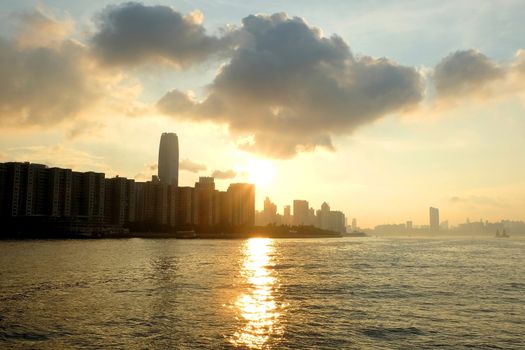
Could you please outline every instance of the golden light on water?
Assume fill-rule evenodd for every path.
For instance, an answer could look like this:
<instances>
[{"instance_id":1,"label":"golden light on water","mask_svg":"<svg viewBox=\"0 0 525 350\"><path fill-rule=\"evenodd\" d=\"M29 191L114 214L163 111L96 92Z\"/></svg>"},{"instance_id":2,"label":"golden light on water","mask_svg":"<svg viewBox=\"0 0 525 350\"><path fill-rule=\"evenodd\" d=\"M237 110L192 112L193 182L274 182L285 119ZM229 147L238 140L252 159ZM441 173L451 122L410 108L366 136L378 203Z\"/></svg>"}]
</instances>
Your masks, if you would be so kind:
<instances>
[{"instance_id":1,"label":"golden light on water","mask_svg":"<svg viewBox=\"0 0 525 350\"><path fill-rule=\"evenodd\" d=\"M272 265L271 255L274 251L273 240L265 238L254 238L246 241L244 248L244 261L241 273L248 286L246 290L240 295L235 304L239 311L240 317L244 323L234 335L231 340L232 344L238 346L258 349L264 348L270 337L281 332L279 322L280 313L274 297L276 286L276 280L272 270L267 267Z\"/></svg>"}]
</instances>

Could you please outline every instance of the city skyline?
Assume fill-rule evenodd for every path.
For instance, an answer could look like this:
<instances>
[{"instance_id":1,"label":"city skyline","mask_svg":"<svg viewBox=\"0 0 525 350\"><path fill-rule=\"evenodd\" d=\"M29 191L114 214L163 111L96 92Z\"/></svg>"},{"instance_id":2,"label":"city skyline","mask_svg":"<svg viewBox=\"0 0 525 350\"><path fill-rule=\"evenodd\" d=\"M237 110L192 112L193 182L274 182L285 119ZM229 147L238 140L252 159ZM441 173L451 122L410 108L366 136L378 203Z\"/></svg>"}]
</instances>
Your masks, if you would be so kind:
<instances>
[{"instance_id":1,"label":"city skyline","mask_svg":"<svg viewBox=\"0 0 525 350\"><path fill-rule=\"evenodd\" d=\"M83 171L92 170L143 181L158 173L156 147L160 133L174 129L180 137L180 186L191 186L199 177L214 176L217 188L225 191L230 182L254 182L262 198L268 195L280 210L297 198L306 198L317 209L326 201L366 227L410 220L416 225L428 222L428 206L436 206L452 226L463 223L467 217L481 217L487 220L525 220L525 145L524 141L525 59L523 44L525 5L517 1L482 1L474 8L467 2L445 1L420 4L409 1L386 2L379 7L375 2L333 2L330 6L308 1L299 3L226 1L220 6L204 1L148 1L140 4L111 1L74 2L57 0L35 3L31 1L6 1L0 14L0 71L2 75L0 103L0 162L27 161ZM263 209L263 200L256 201L256 209ZM170 34L155 32L160 26Z\"/></svg>"}]
</instances>

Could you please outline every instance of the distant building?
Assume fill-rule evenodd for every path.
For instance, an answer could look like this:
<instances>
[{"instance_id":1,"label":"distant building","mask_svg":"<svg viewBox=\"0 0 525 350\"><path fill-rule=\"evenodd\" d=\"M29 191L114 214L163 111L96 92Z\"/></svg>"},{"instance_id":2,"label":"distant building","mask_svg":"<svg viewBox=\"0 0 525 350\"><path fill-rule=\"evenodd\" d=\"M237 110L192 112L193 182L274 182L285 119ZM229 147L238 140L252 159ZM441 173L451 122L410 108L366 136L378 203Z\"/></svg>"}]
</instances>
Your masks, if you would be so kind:
<instances>
[{"instance_id":1,"label":"distant building","mask_svg":"<svg viewBox=\"0 0 525 350\"><path fill-rule=\"evenodd\" d=\"M327 229L330 225L330 207L328 203L324 202L323 202L321 206L321 208L318 215L319 217L319 227L322 229Z\"/></svg>"},{"instance_id":2,"label":"distant building","mask_svg":"<svg viewBox=\"0 0 525 350\"><path fill-rule=\"evenodd\" d=\"M438 208L430 207L429 210L429 222L430 230L433 231L438 231L439 229L439 210Z\"/></svg>"},{"instance_id":3,"label":"distant building","mask_svg":"<svg viewBox=\"0 0 525 350\"><path fill-rule=\"evenodd\" d=\"M178 186L179 155L178 135L174 133L162 133L159 147L158 168L158 177L163 184Z\"/></svg>"},{"instance_id":4,"label":"distant building","mask_svg":"<svg viewBox=\"0 0 525 350\"><path fill-rule=\"evenodd\" d=\"M357 222L356 218L353 218L352 221L352 223L351 227L352 231L357 231Z\"/></svg>"},{"instance_id":5,"label":"distant building","mask_svg":"<svg viewBox=\"0 0 525 350\"><path fill-rule=\"evenodd\" d=\"M406 230L412 230L413 228L413 222L411 221L407 221L406 224Z\"/></svg>"},{"instance_id":6,"label":"distant building","mask_svg":"<svg viewBox=\"0 0 525 350\"><path fill-rule=\"evenodd\" d=\"M290 205L285 205L283 211L283 220L282 218L283 224L288 225L292 224L291 208Z\"/></svg>"},{"instance_id":7,"label":"distant building","mask_svg":"<svg viewBox=\"0 0 525 350\"><path fill-rule=\"evenodd\" d=\"M293 224L296 225L308 225L309 223L309 206L308 201L304 200L294 200L293 203Z\"/></svg>"},{"instance_id":8,"label":"distant building","mask_svg":"<svg viewBox=\"0 0 525 350\"><path fill-rule=\"evenodd\" d=\"M243 183L235 183L230 185L227 191L230 197L231 202L232 226L253 226L255 223L255 187L253 184Z\"/></svg>"},{"instance_id":9,"label":"distant building","mask_svg":"<svg viewBox=\"0 0 525 350\"><path fill-rule=\"evenodd\" d=\"M261 216L260 225L276 224L277 222L277 206L267 197L266 197L264 202L263 209Z\"/></svg>"}]
</instances>

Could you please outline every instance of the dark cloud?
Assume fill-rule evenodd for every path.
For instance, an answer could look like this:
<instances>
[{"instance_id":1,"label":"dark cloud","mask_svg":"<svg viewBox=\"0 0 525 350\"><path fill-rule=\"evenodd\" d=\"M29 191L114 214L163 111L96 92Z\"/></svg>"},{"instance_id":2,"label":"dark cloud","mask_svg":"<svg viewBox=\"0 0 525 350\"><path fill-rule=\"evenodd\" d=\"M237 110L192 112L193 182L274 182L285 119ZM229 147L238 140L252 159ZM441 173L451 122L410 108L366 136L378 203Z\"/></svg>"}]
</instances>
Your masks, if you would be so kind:
<instances>
[{"instance_id":1,"label":"dark cloud","mask_svg":"<svg viewBox=\"0 0 525 350\"><path fill-rule=\"evenodd\" d=\"M220 171L222 170L216 170L212 173L212 177L213 177L216 179L231 179L236 177L237 175L237 174L234 170L229 169L229 170Z\"/></svg>"},{"instance_id":2,"label":"dark cloud","mask_svg":"<svg viewBox=\"0 0 525 350\"><path fill-rule=\"evenodd\" d=\"M200 163L194 162L188 159L184 159L180 161L179 166L180 170L184 170L196 173L201 171L205 171L206 170L206 166Z\"/></svg>"},{"instance_id":3,"label":"dark cloud","mask_svg":"<svg viewBox=\"0 0 525 350\"><path fill-rule=\"evenodd\" d=\"M178 66L187 66L205 60L211 55L223 49L223 42L219 38L207 35L204 28L201 24L202 16L201 12L194 12L184 16L180 13L167 6L148 6L133 2L129 2L118 5L110 5L101 12L96 19L98 30L92 39L93 48L96 54L106 63L112 65L136 65L151 61L166 60Z\"/></svg>"},{"instance_id":4,"label":"dark cloud","mask_svg":"<svg viewBox=\"0 0 525 350\"><path fill-rule=\"evenodd\" d=\"M332 136L352 133L357 127L371 122L387 114L413 107L422 99L423 87L420 74L413 68L401 66L385 58L354 57L345 41L338 36L323 37L320 30L310 26L301 18L290 18L283 14L275 14L271 16L257 15L244 18L241 27L233 34L238 42L238 46L228 64L223 67L215 79L208 87L209 94L204 101L196 102L179 91L170 91L158 103L159 109L165 113L193 120L207 120L227 124L234 135L251 136L251 142L241 144L242 148L268 156L280 158L293 157L297 152L313 150L318 147L333 149Z\"/></svg>"},{"instance_id":5,"label":"dark cloud","mask_svg":"<svg viewBox=\"0 0 525 350\"><path fill-rule=\"evenodd\" d=\"M434 74L434 82L438 98L460 98L485 91L489 84L505 77L505 69L499 66L483 54L475 50L471 49L464 51L457 51L447 56L435 67Z\"/></svg>"}]
</instances>

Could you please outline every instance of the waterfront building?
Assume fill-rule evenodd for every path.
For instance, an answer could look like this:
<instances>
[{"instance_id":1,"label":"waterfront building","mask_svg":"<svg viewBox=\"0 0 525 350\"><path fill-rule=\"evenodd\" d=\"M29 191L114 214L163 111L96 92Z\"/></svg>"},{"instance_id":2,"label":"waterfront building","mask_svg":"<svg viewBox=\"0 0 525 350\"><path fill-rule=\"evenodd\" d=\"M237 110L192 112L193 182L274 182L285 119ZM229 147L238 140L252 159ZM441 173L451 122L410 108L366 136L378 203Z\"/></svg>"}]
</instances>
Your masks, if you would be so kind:
<instances>
[{"instance_id":1,"label":"waterfront building","mask_svg":"<svg viewBox=\"0 0 525 350\"><path fill-rule=\"evenodd\" d=\"M200 177L198 182L195 183L195 199L193 204L194 206L194 216L193 223L197 225L205 226L209 226L214 224L213 216L214 212L214 201L215 185L213 177Z\"/></svg>"},{"instance_id":2,"label":"waterfront building","mask_svg":"<svg viewBox=\"0 0 525 350\"><path fill-rule=\"evenodd\" d=\"M233 226L253 226L255 223L255 187L253 184L245 183L235 183L230 185L227 191L230 197L231 203L231 221Z\"/></svg>"},{"instance_id":3,"label":"waterfront building","mask_svg":"<svg viewBox=\"0 0 525 350\"><path fill-rule=\"evenodd\" d=\"M176 224L184 226L193 224L193 210L194 188L190 187L177 187L175 194L175 218Z\"/></svg>"},{"instance_id":4,"label":"waterfront building","mask_svg":"<svg viewBox=\"0 0 525 350\"><path fill-rule=\"evenodd\" d=\"M122 225L130 223L135 221L135 202L136 198L135 193L135 181L124 177L118 177L105 179L105 198L104 207L105 221L107 224Z\"/></svg>"},{"instance_id":5,"label":"waterfront building","mask_svg":"<svg viewBox=\"0 0 525 350\"><path fill-rule=\"evenodd\" d=\"M135 221L143 223L150 223L160 225L168 225L168 185L161 182L157 176L152 176L152 180L147 182L138 182L135 184L136 212Z\"/></svg>"}]
</instances>

